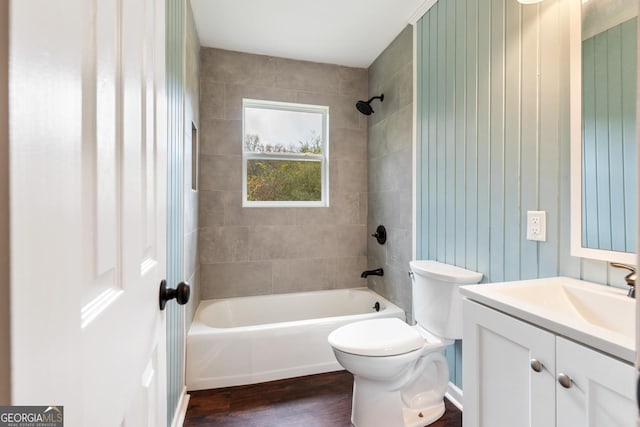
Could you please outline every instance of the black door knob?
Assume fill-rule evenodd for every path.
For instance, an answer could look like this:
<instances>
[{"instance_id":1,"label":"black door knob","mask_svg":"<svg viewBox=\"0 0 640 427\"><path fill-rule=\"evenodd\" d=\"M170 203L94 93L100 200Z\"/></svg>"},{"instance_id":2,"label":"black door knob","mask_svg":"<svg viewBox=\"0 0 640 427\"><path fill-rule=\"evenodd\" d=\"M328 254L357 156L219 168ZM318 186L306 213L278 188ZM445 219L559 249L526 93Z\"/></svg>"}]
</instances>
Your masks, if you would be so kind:
<instances>
[{"instance_id":1,"label":"black door knob","mask_svg":"<svg viewBox=\"0 0 640 427\"><path fill-rule=\"evenodd\" d=\"M181 282L177 285L176 289L167 288L166 280L162 280L160 285L159 300L159 304L160 310L164 310L167 302L168 301L175 298L177 303L180 305L184 305L189 301L190 295L190 285L186 282Z\"/></svg>"}]
</instances>

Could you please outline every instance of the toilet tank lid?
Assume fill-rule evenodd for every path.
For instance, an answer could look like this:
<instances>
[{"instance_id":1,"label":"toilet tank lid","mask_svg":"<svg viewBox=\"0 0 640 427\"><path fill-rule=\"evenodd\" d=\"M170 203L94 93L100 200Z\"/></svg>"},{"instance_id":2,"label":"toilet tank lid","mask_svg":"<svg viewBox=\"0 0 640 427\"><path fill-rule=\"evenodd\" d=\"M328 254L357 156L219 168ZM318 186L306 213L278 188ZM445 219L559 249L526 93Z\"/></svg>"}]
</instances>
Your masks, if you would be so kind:
<instances>
[{"instance_id":1,"label":"toilet tank lid","mask_svg":"<svg viewBox=\"0 0 640 427\"><path fill-rule=\"evenodd\" d=\"M385 318L381 319L374 319L350 323L331 332L328 338L329 343L332 347L344 352L364 356L388 356L404 354L422 348L426 342L424 337L416 330L397 318Z\"/></svg>"},{"instance_id":2,"label":"toilet tank lid","mask_svg":"<svg viewBox=\"0 0 640 427\"><path fill-rule=\"evenodd\" d=\"M410 266L411 270L414 274L418 274L422 276L431 277L448 282L452 282L460 284L474 284L479 282L483 277L482 273L469 270L459 267L430 260L415 260L410 262Z\"/></svg>"}]
</instances>

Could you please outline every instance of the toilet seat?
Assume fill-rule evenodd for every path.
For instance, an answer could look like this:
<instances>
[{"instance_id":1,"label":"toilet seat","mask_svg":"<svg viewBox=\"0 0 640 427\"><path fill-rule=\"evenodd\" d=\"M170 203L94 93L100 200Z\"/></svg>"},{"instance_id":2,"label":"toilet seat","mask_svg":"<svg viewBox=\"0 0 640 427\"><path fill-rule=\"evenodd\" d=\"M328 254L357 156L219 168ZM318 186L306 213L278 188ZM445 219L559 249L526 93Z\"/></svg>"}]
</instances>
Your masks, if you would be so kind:
<instances>
[{"instance_id":1,"label":"toilet seat","mask_svg":"<svg viewBox=\"0 0 640 427\"><path fill-rule=\"evenodd\" d=\"M374 319L356 322L338 328L329 335L328 340L331 346L346 353L365 356L393 356L407 353L423 348L427 343L426 339L416 330L398 318L385 318L381 319Z\"/></svg>"}]
</instances>

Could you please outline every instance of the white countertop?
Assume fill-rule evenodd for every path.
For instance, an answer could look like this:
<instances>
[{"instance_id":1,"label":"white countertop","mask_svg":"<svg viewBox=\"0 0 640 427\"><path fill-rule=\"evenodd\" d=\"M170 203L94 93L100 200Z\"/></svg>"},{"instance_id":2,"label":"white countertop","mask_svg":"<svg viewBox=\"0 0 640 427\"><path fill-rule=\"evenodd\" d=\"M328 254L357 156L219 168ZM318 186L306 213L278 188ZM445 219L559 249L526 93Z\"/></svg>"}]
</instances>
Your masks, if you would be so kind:
<instances>
[{"instance_id":1,"label":"white countertop","mask_svg":"<svg viewBox=\"0 0 640 427\"><path fill-rule=\"evenodd\" d=\"M549 278L464 286L459 289L464 297L505 313L522 320L611 355L631 363L635 362L635 300L628 297L625 290L566 277L554 277Z\"/></svg>"}]
</instances>

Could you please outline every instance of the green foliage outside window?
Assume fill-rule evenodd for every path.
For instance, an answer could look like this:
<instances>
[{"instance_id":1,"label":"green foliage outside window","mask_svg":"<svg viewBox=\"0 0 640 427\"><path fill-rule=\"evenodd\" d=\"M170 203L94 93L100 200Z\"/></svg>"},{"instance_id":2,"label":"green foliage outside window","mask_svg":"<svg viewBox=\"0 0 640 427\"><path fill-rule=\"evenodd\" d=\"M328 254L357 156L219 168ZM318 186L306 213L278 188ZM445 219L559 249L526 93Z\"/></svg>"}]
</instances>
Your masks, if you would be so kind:
<instances>
[{"instance_id":1,"label":"green foliage outside window","mask_svg":"<svg viewBox=\"0 0 640 427\"><path fill-rule=\"evenodd\" d=\"M294 159L290 160L274 159L247 159L247 201L322 201L322 189L321 162L312 156L308 159ZM269 153L322 154L321 140L319 136L314 136L306 141L299 141L298 146L268 145L262 144L258 135L245 135L245 150L250 152Z\"/></svg>"}]
</instances>

